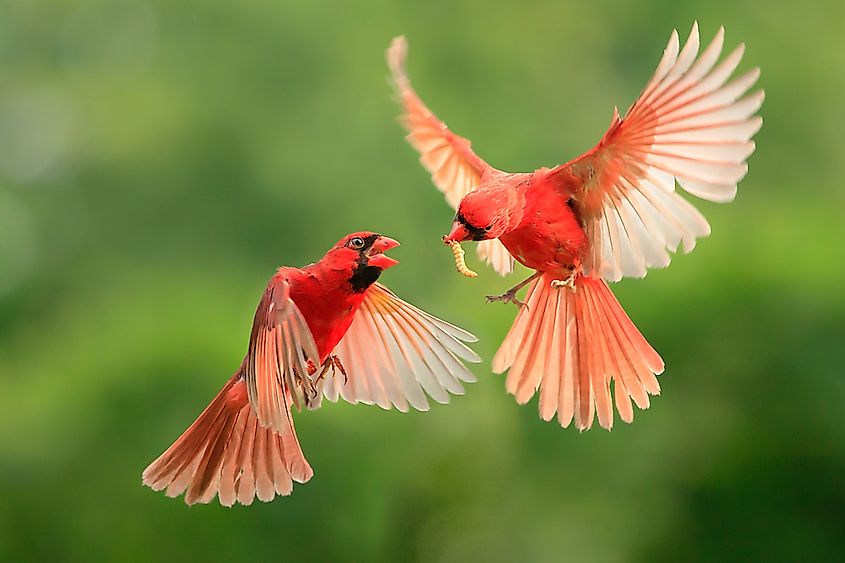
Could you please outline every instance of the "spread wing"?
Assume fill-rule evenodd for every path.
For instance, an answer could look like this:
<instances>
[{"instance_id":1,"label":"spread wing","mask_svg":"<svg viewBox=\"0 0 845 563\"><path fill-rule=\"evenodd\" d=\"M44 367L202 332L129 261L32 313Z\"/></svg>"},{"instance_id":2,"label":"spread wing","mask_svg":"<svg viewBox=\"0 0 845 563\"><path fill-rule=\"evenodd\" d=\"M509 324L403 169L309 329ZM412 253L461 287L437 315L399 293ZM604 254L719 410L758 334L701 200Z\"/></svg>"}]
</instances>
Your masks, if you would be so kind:
<instances>
[{"instance_id":1,"label":"spread wing","mask_svg":"<svg viewBox=\"0 0 845 563\"><path fill-rule=\"evenodd\" d=\"M405 71L405 60L407 52L407 41L401 36L393 39L387 54L387 61L391 71L395 87L404 111L400 121L408 132L407 140L420 154L420 163L431 173L434 184L445 196L448 203L456 210L463 197L478 186L482 176L496 171L472 151L470 141L454 133L427 108L414 91ZM512 271L514 259L497 239L478 243L478 255L499 273L504 275Z\"/></svg>"},{"instance_id":2,"label":"spread wing","mask_svg":"<svg viewBox=\"0 0 845 563\"><path fill-rule=\"evenodd\" d=\"M307 402L314 397L304 397L302 389L310 383L307 365L309 358L316 365L320 364L317 349L305 319L291 298L289 283L279 272L272 278L263 295L255 315L244 369L249 401L262 427L270 428L284 438L290 436L296 440L291 413L291 404L300 409L303 402Z\"/></svg>"},{"instance_id":3,"label":"spread wing","mask_svg":"<svg viewBox=\"0 0 845 563\"><path fill-rule=\"evenodd\" d=\"M747 172L746 160L756 147L750 139L761 127L762 119L755 115L765 97L762 90L743 97L759 77L759 69L755 68L727 83L745 52L742 44L716 65L723 47L724 29L720 29L711 43L698 56L699 36L697 22L680 53L677 31L673 32L655 73L622 120L615 111L611 126L597 146L576 160L555 169L575 176L580 186L571 196L591 243L591 252L584 264L586 270L613 282L626 276L644 277L648 267L666 267L670 260L668 252L675 252L681 243L685 252L691 251L697 238L708 235L711 229L701 213L674 190L676 182L690 194L713 202L729 202L735 197L737 184Z\"/></svg>"},{"instance_id":4,"label":"spread wing","mask_svg":"<svg viewBox=\"0 0 845 563\"><path fill-rule=\"evenodd\" d=\"M411 305L399 298L383 285L376 283L369 288L362 305L355 315L351 327L333 352L341 359L347 377L337 372L325 380L323 391L328 399L334 401L340 396L350 403L376 404L385 409L394 407L403 412L409 411L409 405L418 410L428 410L429 405L426 394L439 403L448 403L450 394L464 394L462 382L475 382L475 377L461 361L479 362L480 358L463 342L476 342L476 337Z\"/></svg>"}]
</instances>

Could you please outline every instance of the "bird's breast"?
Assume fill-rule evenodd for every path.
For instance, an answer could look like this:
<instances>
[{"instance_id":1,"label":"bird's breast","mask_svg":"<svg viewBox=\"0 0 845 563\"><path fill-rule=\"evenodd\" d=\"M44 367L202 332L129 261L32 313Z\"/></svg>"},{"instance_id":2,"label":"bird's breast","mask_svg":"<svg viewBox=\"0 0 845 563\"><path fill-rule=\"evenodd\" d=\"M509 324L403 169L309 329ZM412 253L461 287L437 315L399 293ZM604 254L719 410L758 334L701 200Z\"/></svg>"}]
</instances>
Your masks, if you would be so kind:
<instances>
[{"instance_id":1,"label":"bird's breast","mask_svg":"<svg viewBox=\"0 0 845 563\"><path fill-rule=\"evenodd\" d=\"M570 266L582 260L588 248L588 239L577 218L574 211L558 193L546 193L542 190L533 190L527 194L525 209L521 223L514 229L499 238L517 261L530 268L545 271L564 271Z\"/></svg>"},{"instance_id":2,"label":"bird's breast","mask_svg":"<svg viewBox=\"0 0 845 563\"><path fill-rule=\"evenodd\" d=\"M318 353L322 362L332 352L348 330L363 299L365 293L353 293L341 287L337 288L327 288L320 285L313 285L309 284L299 288L292 288L291 297L300 310L308 325L317 346Z\"/></svg>"}]
</instances>

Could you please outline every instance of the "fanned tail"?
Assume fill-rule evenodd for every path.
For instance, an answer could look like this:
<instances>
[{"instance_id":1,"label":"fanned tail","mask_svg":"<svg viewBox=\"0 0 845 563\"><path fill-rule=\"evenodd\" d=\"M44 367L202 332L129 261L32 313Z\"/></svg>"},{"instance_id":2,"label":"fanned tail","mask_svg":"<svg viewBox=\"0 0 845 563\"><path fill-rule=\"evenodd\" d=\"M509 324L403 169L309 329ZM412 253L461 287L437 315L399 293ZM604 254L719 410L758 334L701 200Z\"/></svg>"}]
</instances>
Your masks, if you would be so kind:
<instances>
[{"instance_id":1,"label":"fanned tail","mask_svg":"<svg viewBox=\"0 0 845 563\"><path fill-rule=\"evenodd\" d=\"M565 428L574 420L578 430L590 429L596 412L602 428L610 429L613 424L613 405L610 388L613 380L615 404L621 419L629 424L633 418L632 400L641 410L649 407L649 394L658 395L660 390L656 376L664 371L664 363L627 316L603 279L578 275L574 281L575 292L569 287L553 288L550 283L556 278L550 274L545 274L530 284L526 299L527 307L521 308L508 334L493 360L493 372L500 373L509 370L506 385L508 392L514 395L519 404L525 404L540 389L539 409L541 418L548 422L557 413L558 422Z\"/></svg>"},{"instance_id":2,"label":"fanned tail","mask_svg":"<svg viewBox=\"0 0 845 563\"><path fill-rule=\"evenodd\" d=\"M256 496L264 502L272 500L276 494L285 496L291 493L294 481L304 483L312 477L313 471L305 459L295 435L282 436L260 426L253 410L247 401L247 394L243 380L236 374L188 429L162 454L145 469L142 478L144 484L157 491L165 490L168 496L175 497L185 492L185 502L189 505L197 503L209 503L217 495L222 506L230 506L237 502L246 505L251 504Z\"/></svg>"}]
</instances>

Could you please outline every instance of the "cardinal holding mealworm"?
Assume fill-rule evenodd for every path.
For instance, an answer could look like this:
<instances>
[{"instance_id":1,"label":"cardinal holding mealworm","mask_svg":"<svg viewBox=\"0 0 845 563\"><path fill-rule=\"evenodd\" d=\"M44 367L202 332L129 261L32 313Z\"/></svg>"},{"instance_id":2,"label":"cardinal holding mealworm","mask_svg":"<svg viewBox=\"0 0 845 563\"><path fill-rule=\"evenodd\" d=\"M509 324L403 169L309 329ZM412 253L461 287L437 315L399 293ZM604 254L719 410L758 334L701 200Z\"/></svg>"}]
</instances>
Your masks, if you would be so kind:
<instances>
[{"instance_id":1,"label":"cardinal holding mealworm","mask_svg":"<svg viewBox=\"0 0 845 563\"><path fill-rule=\"evenodd\" d=\"M610 127L595 147L568 163L527 173L508 173L490 166L473 151L468 140L453 133L423 103L412 88L404 68L407 46L404 37L395 38L386 55L404 111L402 118L411 145L420 152L420 160L458 214L444 242L451 245L459 271L468 276L458 242L478 241L479 256L504 275L511 271L515 260L536 271L529 278L502 295L488 299L521 304L515 294L528 285L526 301L492 363L494 373L509 370L506 387L522 405L540 389L539 414L546 421L557 415L560 425L588 429L597 413L599 425L609 429L613 425L614 403L622 421L633 421L632 402L644 410L660 389L656 376L664 370L664 362L629 319L607 285L624 277L644 277L649 267L665 267L680 245L687 252L711 229L703 216L674 189L676 184L691 194L716 203L733 200L755 146L751 138L761 127L762 119L755 115L764 100L762 90L746 95L760 74L756 67L728 82L743 57L743 44L719 61L725 36L721 28L711 43L699 53L699 31L696 23L682 49L674 31L655 73L623 119L614 109Z\"/></svg>"}]
</instances>

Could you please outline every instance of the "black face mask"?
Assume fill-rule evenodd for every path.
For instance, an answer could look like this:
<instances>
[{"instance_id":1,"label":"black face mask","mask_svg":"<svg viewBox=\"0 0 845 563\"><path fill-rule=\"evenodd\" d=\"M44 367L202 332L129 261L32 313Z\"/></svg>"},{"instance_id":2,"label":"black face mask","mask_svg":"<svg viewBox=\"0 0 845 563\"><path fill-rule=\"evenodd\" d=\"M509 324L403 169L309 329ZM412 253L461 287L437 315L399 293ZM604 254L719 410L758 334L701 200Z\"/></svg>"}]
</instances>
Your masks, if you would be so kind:
<instances>
[{"instance_id":1,"label":"black face mask","mask_svg":"<svg viewBox=\"0 0 845 563\"><path fill-rule=\"evenodd\" d=\"M456 216L455 220L461 223L471 236L471 240L476 241L482 241L486 239L486 236L489 229L475 227L468 223L461 213L459 212Z\"/></svg>"}]
</instances>

